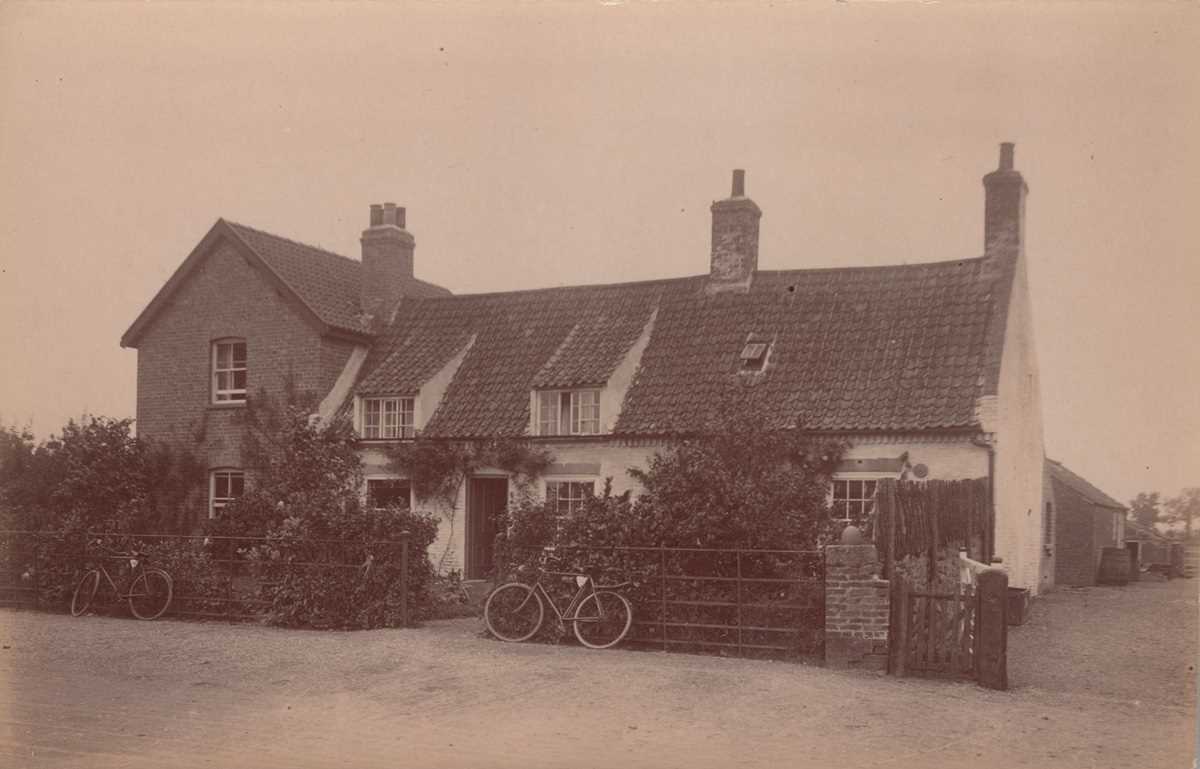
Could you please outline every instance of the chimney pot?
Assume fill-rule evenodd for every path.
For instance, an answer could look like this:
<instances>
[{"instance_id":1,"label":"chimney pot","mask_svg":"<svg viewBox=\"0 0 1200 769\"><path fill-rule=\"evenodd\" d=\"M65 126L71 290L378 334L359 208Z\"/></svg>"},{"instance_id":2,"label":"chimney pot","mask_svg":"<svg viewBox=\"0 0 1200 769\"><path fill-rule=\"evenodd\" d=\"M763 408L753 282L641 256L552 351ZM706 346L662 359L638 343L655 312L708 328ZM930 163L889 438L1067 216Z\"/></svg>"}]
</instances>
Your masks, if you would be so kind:
<instances>
[{"instance_id":1,"label":"chimney pot","mask_svg":"<svg viewBox=\"0 0 1200 769\"><path fill-rule=\"evenodd\" d=\"M413 258L415 243L413 236L405 230L406 209L391 202L370 205L370 225L362 234L362 281L360 291L360 306L365 315L381 318L388 318L402 297L406 281L413 278Z\"/></svg>"},{"instance_id":2,"label":"chimney pot","mask_svg":"<svg viewBox=\"0 0 1200 769\"><path fill-rule=\"evenodd\" d=\"M1001 143L998 169L984 176L985 198L984 225L984 254L1002 253L1019 254L1024 240L1024 218L1025 200L1028 189L1022 176L1014 167L1014 144L1010 142Z\"/></svg>"},{"instance_id":3,"label":"chimney pot","mask_svg":"<svg viewBox=\"0 0 1200 769\"><path fill-rule=\"evenodd\" d=\"M758 263L759 220L762 212L753 201L745 196L745 172L741 169L733 170L732 197L712 203L712 244L709 281L706 289L709 293L727 290L748 290Z\"/></svg>"},{"instance_id":4,"label":"chimney pot","mask_svg":"<svg viewBox=\"0 0 1200 769\"><path fill-rule=\"evenodd\" d=\"M1011 142L1004 142L1000 146L999 170L1006 171L1014 169L1014 151L1015 145Z\"/></svg>"}]
</instances>

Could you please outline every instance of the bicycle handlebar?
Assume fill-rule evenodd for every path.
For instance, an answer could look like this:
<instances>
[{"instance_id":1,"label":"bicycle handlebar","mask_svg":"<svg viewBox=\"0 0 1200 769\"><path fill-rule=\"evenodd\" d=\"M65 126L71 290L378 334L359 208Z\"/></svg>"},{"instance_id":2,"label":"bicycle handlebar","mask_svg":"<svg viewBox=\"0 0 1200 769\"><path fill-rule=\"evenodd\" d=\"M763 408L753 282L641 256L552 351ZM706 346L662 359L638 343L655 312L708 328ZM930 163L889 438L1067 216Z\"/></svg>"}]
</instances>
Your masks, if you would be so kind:
<instances>
[{"instance_id":1,"label":"bicycle handlebar","mask_svg":"<svg viewBox=\"0 0 1200 769\"><path fill-rule=\"evenodd\" d=\"M136 548L127 552L118 551L104 544L102 540L96 539L89 543L95 548L102 551L106 554L112 557L124 558L143 557L143 554Z\"/></svg>"}]
</instances>

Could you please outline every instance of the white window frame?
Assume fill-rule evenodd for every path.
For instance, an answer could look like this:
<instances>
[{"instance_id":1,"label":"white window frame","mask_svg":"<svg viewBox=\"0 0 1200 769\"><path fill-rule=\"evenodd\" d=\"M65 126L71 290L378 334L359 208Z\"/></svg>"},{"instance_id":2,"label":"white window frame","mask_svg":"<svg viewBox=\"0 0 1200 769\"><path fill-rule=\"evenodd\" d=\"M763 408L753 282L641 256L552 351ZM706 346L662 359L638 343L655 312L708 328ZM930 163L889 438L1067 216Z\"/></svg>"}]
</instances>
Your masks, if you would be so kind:
<instances>
[{"instance_id":1,"label":"white window frame","mask_svg":"<svg viewBox=\"0 0 1200 769\"><path fill-rule=\"evenodd\" d=\"M847 525L860 525L869 521L874 508L874 500L878 487L878 482L888 478L897 478L894 474L844 472L834 474L829 488L828 499L831 509L831 520ZM875 488L870 497L860 496L846 501L862 504L870 500L871 504L869 508L864 505L861 519L857 521L852 517L841 517L835 507L838 483L848 483L857 481L875 483Z\"/></svg>"},{"instance_id":2,"label":"white window frame","mask_svg":"<svg viewBox=\"0 0 1200 769\"><path fill-rule=\"evenodd\" d=\"M211 397L211 403L219 405L244 404L247 399L248 371L248 347L245 339L237 338L224 338L213 341L210 346ZM242 374L243 386L239 388L235 386L222 386L223 379L226 385L232 385L239 372ZM240 367L238 366L235 351L240 344L243 354ZM221 359L221 351L225 348L230 348L227 365Z\"/></svg>"},{"instance_id":3,"label":"white window frame","mask_svg":"<svg viewBox=\"0 0 1200 769\"><path fill-rule=\"evenodd\" d=\"M410 511L415 509L415 499L411 481L409 478L393 475L380 475L368 475L364 477L364 481L362 495L362 502L365 507L371 505L370 486L372 481L378 482L385 481L396 481L408 483L409 489L409 503L408 508Z\"/></svg>"},{"instance_id":4,"label":"white window frame","mask_svg":"<svg viewBox=\"0 0 1200 769\"><path fill-rule=\"evenodd\" d=\"M393 396L373 396L359 398L359 436L365 440L396 440L415 438L416 405L414 397ZM379 404L376 424L371 424L369 419L373 404ZM389 420L388 416L393 416L394 420Z\"/></svg>"},{"instance_id":5,"label":"white window frame","mask_svg":"<svg viewBox=\"0 0 1200 769\"><path fill-rule=\"evenodd\" d=\"M584 493L577 497L568 495L566 498L567 502L567 509L564 513L559 511L558 504L563 498L556 492L552 500L550 489L551 485L567 484L572 485L591 485L591 492L590 496L594 497L597 492L596 485L598 480L593 477L569 477L550 477L545 479L543 487L544 498L547 503L553 501L555 505L554 514L555 518L563 518L575 514L587 500L589 495Z\"/></svg>"},{"instance_id":6,"label":"white window frame","mask_svg":"<svg viewBox=\"0 0 1200 769\"><path fill-rule=\"evenodd\" d=\"M535 390L533 417L537 435L547 436L584 435L597 435L601 433L601 388L582 388L567 390Z\"/></svg>"},{"instance_id":7,"label":"white window frame","mask_svg":"<svg viewBox=\"0 0 1200 769\"><path fill-rule=\"evenodd\" d=\"M229 504L243 495L245 491L246 479L245 470L238 468L227 467L209 470L209 517L214 518ZM232 482L234 478L240 479L242 486L242 494L232 494ZM217 496L219 478L224 478L227 483L225 496Z\"/></svg>"}]
</instances>

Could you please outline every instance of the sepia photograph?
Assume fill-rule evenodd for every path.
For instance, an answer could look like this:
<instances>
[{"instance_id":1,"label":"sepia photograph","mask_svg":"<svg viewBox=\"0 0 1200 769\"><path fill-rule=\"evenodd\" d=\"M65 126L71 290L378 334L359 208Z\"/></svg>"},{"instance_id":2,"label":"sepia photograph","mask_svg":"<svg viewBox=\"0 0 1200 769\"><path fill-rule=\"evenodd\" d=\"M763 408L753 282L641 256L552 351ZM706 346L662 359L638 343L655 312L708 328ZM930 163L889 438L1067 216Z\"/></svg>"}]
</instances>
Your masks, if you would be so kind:
<instances>
[{"instance_id":1,"label":"sepia photograph","mask_svg":"<svg viewBox=\"0 0 1200 769\"><path fill-rule=\"evenodd\" d=\"M1200 249L1200 3L1181 1L698 0L57 2L0 3L0 540L0 766L16 769L693 769L760 768L1196 769L1200 648Z\"/></svg>"}]
</instances>

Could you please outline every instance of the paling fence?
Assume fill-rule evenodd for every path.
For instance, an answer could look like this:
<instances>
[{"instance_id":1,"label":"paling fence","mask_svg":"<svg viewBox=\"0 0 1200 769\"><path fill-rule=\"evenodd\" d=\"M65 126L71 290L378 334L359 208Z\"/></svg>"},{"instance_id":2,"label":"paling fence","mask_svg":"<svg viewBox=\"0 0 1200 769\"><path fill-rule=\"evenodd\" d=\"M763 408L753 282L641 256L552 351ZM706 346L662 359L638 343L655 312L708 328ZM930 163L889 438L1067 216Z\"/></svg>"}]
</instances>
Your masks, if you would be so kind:
<instances>
[{"instance_id":1,"label":"paling fence","mask_svg":"<svg viewBox=\"0 0 1200 769\"><path fill-rule=\"evenodd\" d=\"M574 581L555 579L556 575L587 572L601 584L629 581L633 584L621 590L634 607L634 625L628 645L672 651L701 652L752 657L791 658L818 658L823 654L824 626L824 558L821 550L722 549L669 547L604 547L559 545L551 549L517 549L507 552L508 560L499 571L512 575L518 562L552 573L542 581L563 609L575 587ZM521 578L529 582L536 569Z\"/></svg>"},{"instance_id":2,"label":"paling fence","mask_svg":"<svg viewBox=\"0 0 1200 769\"><path fill-rule=\"evenodd\" d=\"M876 493L876 514L874 526L874 539L885 565L884 577L891 575L896 562L912 558L928 559L929 563L928 575L936 575L936 561L945 549L965 548L972 559L984 563L990 563L994 552L994 522L988 480L980 478L968 480L911 482L886 479L879 482Z\"/></svg>"},{"instance_id":3,"label":"paling fence","mask_svg":"<svg viewBox=\"0 0 1200 769\"><path fill-rule=\"evenodd\" d=\"M952 678L970 678L992 688L1006 688L1007 577L1000 571L977 577L971 569L963 571L957 554L961 547L974 562L991 563L994 545L993 520L987 479L917 483L886 480L877 485L875 541L883 552L884 570L891 580L889 646L889 667L893 673Z\"/></svg>"},{"instance_id":4,"label":"paling fence","mask_svg":"<svg viewBox=\"0 0 1200 769\"><path fill-rule=\"evenodd\" d=\"M87 569L102 562L121 588L128 580L128 559L108 553L106 549L124 552L136 549L143 554L147 566L165 569L173 578L174 595L167 616L239 621L259 619L273 607L279 590L292 589L305 580L322 580L350 602L380 575L393 575L400 582L398 592L400 624L409 624L409 542L404 538L393 540L287 539L286 543L264 537L200 536L166 534L93 532L71 535L26 531L0 530L0 605L60 610L67 608L75 585ZM119 598L103 588L96 595L100 608L122 609ZM103 548L93 546L98 539Z\"/></svg>"}]
</instances>

